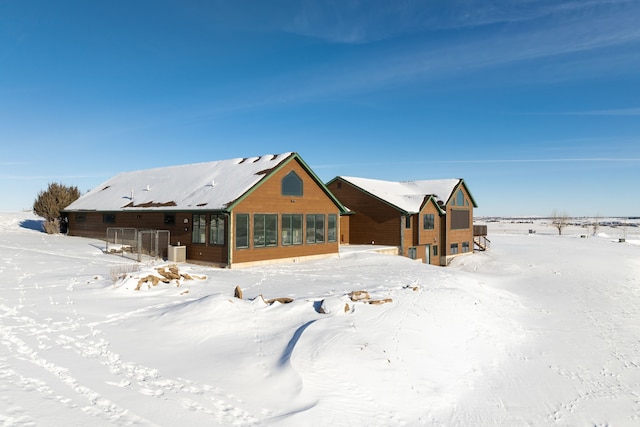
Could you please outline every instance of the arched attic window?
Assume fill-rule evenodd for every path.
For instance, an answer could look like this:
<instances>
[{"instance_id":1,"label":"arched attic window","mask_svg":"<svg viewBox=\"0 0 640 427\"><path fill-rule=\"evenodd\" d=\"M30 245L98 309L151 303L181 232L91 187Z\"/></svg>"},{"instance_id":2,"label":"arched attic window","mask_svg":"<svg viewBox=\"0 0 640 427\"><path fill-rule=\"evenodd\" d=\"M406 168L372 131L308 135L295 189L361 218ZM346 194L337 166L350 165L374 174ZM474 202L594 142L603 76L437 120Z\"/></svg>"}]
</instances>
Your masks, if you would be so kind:
<instances>
[{"instance_id":1,"label":"arched attic window","mask_svg":"<svg viewBox=\"0 0 640 427\"><path fill-rule=\"evenodd\" d=\"M462 191L463 190L458 190L456 197L456 203L454 203L458 206L464 206L464 195Z\"/></svg>"},{"instance_id":2,"label":"arched attic window","mask_svg":"<svg viewBox=\"0 0 640 427\"><path fill-rule=\"evenodd\" d=\"M296 171L291 171L283 178L281 183L282 185L281 191L283 196L303 196L303 182L301 178L294 172Z\"/></svg>"}]
</instances>

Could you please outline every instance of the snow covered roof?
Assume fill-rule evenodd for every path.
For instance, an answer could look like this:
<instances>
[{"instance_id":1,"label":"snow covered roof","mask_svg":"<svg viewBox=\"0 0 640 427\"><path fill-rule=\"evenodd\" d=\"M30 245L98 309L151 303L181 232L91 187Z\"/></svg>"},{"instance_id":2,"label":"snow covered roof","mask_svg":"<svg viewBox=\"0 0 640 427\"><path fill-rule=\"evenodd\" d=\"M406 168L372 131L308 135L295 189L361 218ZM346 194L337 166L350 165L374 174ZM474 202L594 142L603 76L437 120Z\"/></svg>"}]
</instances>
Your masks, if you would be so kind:
<instances>
[{"instance_id":1,"label":"snow covered roof","mask_svg":"<svg viewBox=\"0 0 640 427\"><path fill-rule=\"evenodd\" d=\"M225 210L238 199L260 182L267 174L293 157L299 158L296 153L289 152L277 155L266 155L258 157L243 158L167 167L121 173L105 182L82 196L66 208L65 211L108 211L131 210L195 210L199 209L216 210Z\"/></svg>"},{"instance_id":2,"label":"snow covered roof","mask_svg":"<svg viewBox=\"0 0 640 427\"><path fill-rule=\"evenodd\" d=\"M461 179L450 179L407 181L396 182L356 177L350 177L340 176L339 178L396 207L399 209L408 213L415 213L419 212L426 197L431 196L437 201L447 202L454 190L463 180Z\"/></svg>"}]
</instances>

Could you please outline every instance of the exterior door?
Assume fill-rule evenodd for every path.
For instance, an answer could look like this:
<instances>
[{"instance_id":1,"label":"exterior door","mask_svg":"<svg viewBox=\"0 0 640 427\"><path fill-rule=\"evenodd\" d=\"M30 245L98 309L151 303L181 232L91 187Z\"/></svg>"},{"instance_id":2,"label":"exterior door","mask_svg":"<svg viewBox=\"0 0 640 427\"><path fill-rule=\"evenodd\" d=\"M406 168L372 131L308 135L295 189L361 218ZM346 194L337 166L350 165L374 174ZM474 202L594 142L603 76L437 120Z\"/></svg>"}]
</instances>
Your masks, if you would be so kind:
<instances>
[{"instance_id":1,"label":"exterior door","mask_svg":"<svg viewBox=\"0 0 640 427\"><path fill-rule=\"evenodd\" d=\"M429 244L427 244L425 250L425 256L424 261L426 264L430 264L431 249L431 245Z\"/></svg>"}]
</instances>

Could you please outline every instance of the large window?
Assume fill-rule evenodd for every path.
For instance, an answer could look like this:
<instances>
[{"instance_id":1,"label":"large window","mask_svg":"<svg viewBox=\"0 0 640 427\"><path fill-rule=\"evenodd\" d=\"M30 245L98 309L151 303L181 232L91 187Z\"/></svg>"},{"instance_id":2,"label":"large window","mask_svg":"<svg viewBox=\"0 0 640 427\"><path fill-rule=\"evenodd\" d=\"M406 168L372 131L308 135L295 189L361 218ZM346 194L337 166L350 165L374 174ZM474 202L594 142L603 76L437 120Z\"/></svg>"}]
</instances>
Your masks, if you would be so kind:
<instances>
[{"instance_id":1,"label":"large window","mask_svg":"<svg viewBox=\"0 0 640 427\"><path fill-rule=\"evenodd\" d=\"M306 243L324 243L324 224L325 216L321 214L312 214L306 216Z\"/></svg>"},{"instance_id":2,"label":"large window","mask_svg":"<svg viewBox=\"0 0 640 427\"><path fill-rule=\"evenodd\" d=\"M470 211L461 209L451 209L451 230L464 229L470 229Z\"/></svg>"},{"instance_id":3,"label":"large window","mask_svg":"<svg viewBox=\"0 0 640 427\"><path fill-rule=\"evenodd\" d=\"M282 195L295 196L303 196L303 182L301 178L293 171L291 171L283 178L281 183L282 185L281 192L282 190Z\"/></svg>"},{"instance_id":4,"label":"large window","mask_svg":"<svg viewBox=\"0 0 640 427\"><path fill-rule=\"evenodd\" d=\"M328 242L336 242L337 240L337 215L335 214L329 214L328 216L327 227L327 238Z\"/></svg>"},{"instance_id":5,"label":"large window","mask_svg":"<svg viewBox=\"0 0 640 427\"><path fill-rule=\"evenodd\" d=\"M254 223L253 236L254 247L276 246L278 244L277 235L277 222L278 218L277 214L254 214Z\"/></svg>"},{"instance_id":6,"label":"large window","mask_svg":"<svg viewBox=\"0 0 640 427\"><path fill-rule=\"evenodd\" d=\"M194 214L192 217L192 243L198 243L202 244L206 243L206 214Z\"/></svg>"},{"instance_id":7,"label":"large window","mask_svg":"<svg viewBox=\"0 0 640 427\"><path fill-rule=\"evenodd\" d=\"M223 215L212 215L211 216L209 232L209 243L212 245L224 245L225 239L225 224Z\"/></svg>"},{"instance_id":8,"label":"large window","mask_svg":"<svg viewBox=\"0 0 640 427\"><path fill-rule=\"evenodd\" d=\"M282 245L298 245L303 243L302 230L302 214L282 214Z\"/></svg>"},{"instance_id":9,"label":"large window","mask_svg":"<svg viewBox=\"0 0 640 427\"><path fill-rule=\"evenodd\" d=\"M248 248L249 244L249 214L237 214L236 217L235 232L235 236L236 248Z\"/></svg>"},{"instance_id":10,"label":"large window","mask_svg":"<svg viewBox=\"0 0 640 427\"><path fill-rule=\"evenodd\" d=\"M423 227L425 230L429 230L434 229L434 214L425 214L423 217Z\"/></svg>"}]
</instances>

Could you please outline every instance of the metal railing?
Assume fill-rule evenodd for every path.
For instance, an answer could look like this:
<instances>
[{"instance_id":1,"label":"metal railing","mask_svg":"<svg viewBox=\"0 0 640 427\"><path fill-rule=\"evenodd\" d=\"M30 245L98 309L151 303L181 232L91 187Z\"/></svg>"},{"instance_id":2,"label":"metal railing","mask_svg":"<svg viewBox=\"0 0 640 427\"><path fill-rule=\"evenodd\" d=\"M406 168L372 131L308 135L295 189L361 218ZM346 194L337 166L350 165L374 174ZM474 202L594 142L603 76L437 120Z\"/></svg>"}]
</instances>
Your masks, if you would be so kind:
<instances>
[{"instance_id":1,"label":"metal railing","mask_svg":"<svg viewBox=\"0 0 640 427\"><path fill-rule=\"evenodd\" d=\"M486 251L486 250L490 249L491 241L485 236L475 236L474 239L474 244L477 249L481 251Z\"/></svg>"}]
</instances>

